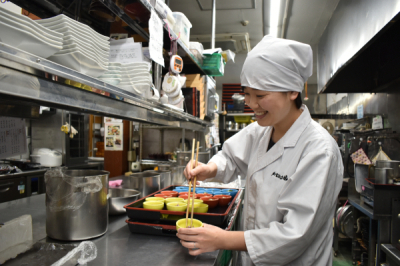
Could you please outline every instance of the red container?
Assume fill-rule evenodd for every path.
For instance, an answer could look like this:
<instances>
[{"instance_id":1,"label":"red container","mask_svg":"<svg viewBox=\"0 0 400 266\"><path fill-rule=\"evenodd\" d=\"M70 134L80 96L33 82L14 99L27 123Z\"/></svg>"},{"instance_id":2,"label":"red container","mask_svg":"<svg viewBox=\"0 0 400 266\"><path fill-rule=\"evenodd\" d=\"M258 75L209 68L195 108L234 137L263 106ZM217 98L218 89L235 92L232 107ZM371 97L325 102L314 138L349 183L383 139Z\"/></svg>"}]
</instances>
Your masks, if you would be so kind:
<instances>
[{"instance_id":1,"label":"red container","mask_svg":"<svg viewBox=\"0 0 400 266\"><path fill-rule=\"evenodd\" d=\"M215 198L219 198L219 202L218 205L220 206L224 206L228 205L232 198L231 196L227 195L217 195L213 197Z\"/></svg>"},{"instance_id":2,"label":"red container","mask_svg":"<svg viewBox=\"0 0 400 266\"><path fill-rule=\"evenodd\" d=\"M188 199L188 195L187 194L185 195L179 195L179 198Z\"/></svg>"},{"instance_id":3,"label":"red container","mask_svg":"<svg viewBox=\"0 0 400 266\"><path fill-rule=\"evenodd\" d=\"M212 194L206 193L199 193L196 195L200 195L202 197L208 196L212 197Z\"/></svg>"},{"instance_id":4,"label":"red container","mask_svg":"<svg viewBox=\"0 0 400 266\"><path fill-rule=\"evenodd\" d=\"M178 196L178 192L174 191L161 191L161 194L168 195L173 197L177 197Z\"/></svg>"},{"instance_id":5,"label":"red container","mask_svg":"<svg viewBox=\"0 0 400 266\"><path fill-rule=\"evenodd\" d=\"M206 204L209 206L209 209L215 208L218 204L219 202L219 198L206 196L207 197L203 197L199 198L204 201L202 202Z\"/></svg>"},{"instance_id":6,"label":"red container","mask_svg":"<svg viewBox=\"0 0 400 266\"><path fill-rule=\"evenodd\" d=\"M157 194L153 196L156 197L160 197L166 199L164 198L169 198L173 196L162 194Z\"/></svg>"},{"instance_id":7,"label":"red container","mask_svg":"<svg viewBox=\"0 0 400 266\"><path fill-rule=\"evenodd\" d=\"M188 195L188 192L181 192L180 191L179 196L182 195Z\"/></svg>"}]
</instances>

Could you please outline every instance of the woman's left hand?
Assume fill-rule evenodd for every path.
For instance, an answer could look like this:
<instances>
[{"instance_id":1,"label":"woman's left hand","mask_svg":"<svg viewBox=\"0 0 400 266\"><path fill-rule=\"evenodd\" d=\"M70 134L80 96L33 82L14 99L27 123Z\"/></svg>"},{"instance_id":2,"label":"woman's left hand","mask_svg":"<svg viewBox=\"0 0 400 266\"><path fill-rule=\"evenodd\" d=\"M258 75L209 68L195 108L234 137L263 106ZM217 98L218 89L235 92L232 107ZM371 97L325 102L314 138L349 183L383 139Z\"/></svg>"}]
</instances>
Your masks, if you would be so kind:
<instances>
[{"instance_id":1,"label":"woman's left hand","mask_svg":"<svg viewBox=\"0 0 400 266\"><path fill-rule=\"evenodd\" d=\"M211 252L220 249L223 244L222 242L224 238L223 236L225 231L218 227L211 225L203 223L204 227L194 228L180 228L177 235L181 240L181 244L185 247L189 249L189 255L196 256L203 253L207 252Z\"/></svg>"}]
</instances>

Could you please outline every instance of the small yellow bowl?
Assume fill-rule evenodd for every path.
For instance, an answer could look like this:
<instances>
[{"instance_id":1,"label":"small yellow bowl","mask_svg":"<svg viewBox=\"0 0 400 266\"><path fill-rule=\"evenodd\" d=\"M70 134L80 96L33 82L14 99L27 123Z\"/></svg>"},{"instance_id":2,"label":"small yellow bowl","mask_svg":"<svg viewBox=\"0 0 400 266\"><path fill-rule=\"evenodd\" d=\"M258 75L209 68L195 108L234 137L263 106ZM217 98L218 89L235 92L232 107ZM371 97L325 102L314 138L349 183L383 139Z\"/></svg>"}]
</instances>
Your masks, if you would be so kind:
<instances>
[{"instance_id":1,"label":"small yellow bowl","mask_svg":"<svg viewBox=\"0 0 400 266\"><path fill-rule=\"evenodd\" d=\"M186 219L184 218L179 220L176 223L176 229L179 230L179 228L186 228ZM193 226L194 228L203 227L203 223L199 220L195 219L193 219ZM188 219L188 226L190 226L191 219Z\"/></svg>"},{"instance_id":2,"label":"small yellow bowl","mask_svg":"<svg viewBox=\"0 0 400 266\"><path fill-rule=\"evenodd\" d=\"M172 197L170 198L166 198L165 200L165 204L171 203L172 202L182 202L183 204L184 200L185 199L176 197Z\"/></svg>"},{"instance_id":3,"label":"small yellow bowl","mask_svg":"<svg viewBox=\"0 0 400 266\"><path fill-rule=\"evenodd\" d=\"M143 203L143 208L146 209L162 210L164 208L164 204L163 202L155 201L146 201L144 202Z\"/></svg>"},{"instance_id":4,"label":"small yellow bowl","mask_svg":"<svg viewBox=\"0 0 400 266\"><path fill-rule=\"evenodd\" d=\"M190 208L189 211L193 210L192 209L192 206L193 205L193 209L194 209L200 206L201 203L197 202L193 202L195 203L193 204L191 204L191 201L190 204L188 204L187 203L186 201L185 204L187 204L189 207Z\"/></svg>"},{"instance_id":5,"label":"small yellow bowl","mask_svg":"<svg viewBox=\"0 0 400 266\"><path fill-rule=\"evenodd\" d=\"M187 204L183 202L171 202L167 204L167 210L172 211L185 211L187 207Z\"/></svg>"},{"instance_id":6,"label":"small yellow bowl","mask_svg":"<svg viewBox=\"0 0 400 266\"><path fill-rule=\"evenodd\" d=\"M203 200L199 199L194 199L194 202L197 203L203 203ZM184 200L184 201L186 204L188 200ZM192 199L190 199L190 202L192 202Z\"/></svg>"},{"instance_id":7,"label":"small yellow bowl","mask_svg":"<svg viewBox=\"0 0 400 266\"><path fill-rule=\"evenodd\" d=\"M149 197L144 200L149 201L156 201L164 203L165 201L165 199L164 198L156 197Z\"/></svg>"},{"instance_id":8,"label":"small yellow bowl","mask_svg":"<svg viewBox=\"0 0 400 266\"><path fill-rule=\"evenodd\" d=\"M199 206L194 208L194 212L197 213L207 213L208 209L209 206L207 204L201 203L200 202Z\"/></svg>"}]
</instances>

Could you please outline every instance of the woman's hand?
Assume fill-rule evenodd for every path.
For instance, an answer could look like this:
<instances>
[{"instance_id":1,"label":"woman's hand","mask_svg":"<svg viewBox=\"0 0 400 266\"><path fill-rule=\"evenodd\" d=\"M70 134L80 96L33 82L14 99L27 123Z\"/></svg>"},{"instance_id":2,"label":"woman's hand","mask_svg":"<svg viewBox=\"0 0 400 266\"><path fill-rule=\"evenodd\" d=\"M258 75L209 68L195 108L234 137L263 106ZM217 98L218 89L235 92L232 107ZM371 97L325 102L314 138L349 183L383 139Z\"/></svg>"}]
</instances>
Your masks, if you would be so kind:
<instances>
[{"instance_id":1,"label":"woman's hand","mask_svg":"<svg viewBox=\"0 0 400 266\"><path fill-rule=\"evenodd\" d=\"M225 231L218 227L211 225L203 223L204 227L194 228L180 228L177 234L178 238L180 238L181 245L189 249L189 255L196 256L203 253L207 252L211 252L222 248L223 244L221 242L223 238Z\"/></svg>"},{"instance_id":2,"label":"woman's hand","mask_svg":"<svg viewBox=\"0 0 400 266\"><path fill-rule=\"evenodd\" d=\"M206 252L210 252L221 249L226 250L232 250L247 251L244 235L244 231L226 231L218 227L211 225L203 223L204 227L196 228L180 228L176 236L181 239L181 245L189 249L189 255L196 256Z\"/></svg>"},{"instance_id":3,"label":"woman's hand","mask_svg":"<svg viewBox=\"0 0 400 266\"><path fill-rule=\"evenodd\" d=\"M196 161L192 160L187 165L184 171L184 174L187 179L190 180L196 176L198 181L202 181L209 178L215 177L217 173L217 166L215 163L211 162L208 164L204 164L200 162L198 162L198 164L196 168L192 169L192 163L191 165L192 162L194 167Z\"/></svg>"}]
</instances>

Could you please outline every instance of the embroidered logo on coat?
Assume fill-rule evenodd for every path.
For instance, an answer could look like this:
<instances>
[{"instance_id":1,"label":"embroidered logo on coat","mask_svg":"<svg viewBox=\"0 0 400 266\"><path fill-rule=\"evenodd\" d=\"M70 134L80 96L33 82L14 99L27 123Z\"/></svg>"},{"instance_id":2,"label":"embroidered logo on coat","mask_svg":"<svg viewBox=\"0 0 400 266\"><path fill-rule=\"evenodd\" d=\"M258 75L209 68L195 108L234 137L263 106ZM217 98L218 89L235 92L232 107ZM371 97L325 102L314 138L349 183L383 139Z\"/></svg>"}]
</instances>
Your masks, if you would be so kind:
<instances>
[{"instance_id":1,"label":"embroidered logo on coat","mask_svg":"<svg viewBox=\"0 0 400 266\"><path fill-rule=\"evenodd\" d=\"M288 176L286 175L284 176L279 174L275 172L274 173L273 171L272 176L274 176L282 180L287 181L288 180Z\"/></svg>"}]
</instances>

